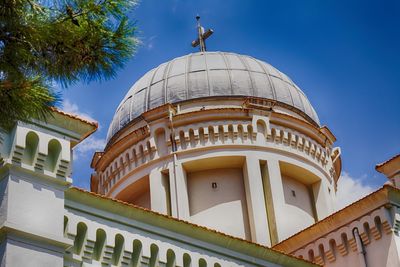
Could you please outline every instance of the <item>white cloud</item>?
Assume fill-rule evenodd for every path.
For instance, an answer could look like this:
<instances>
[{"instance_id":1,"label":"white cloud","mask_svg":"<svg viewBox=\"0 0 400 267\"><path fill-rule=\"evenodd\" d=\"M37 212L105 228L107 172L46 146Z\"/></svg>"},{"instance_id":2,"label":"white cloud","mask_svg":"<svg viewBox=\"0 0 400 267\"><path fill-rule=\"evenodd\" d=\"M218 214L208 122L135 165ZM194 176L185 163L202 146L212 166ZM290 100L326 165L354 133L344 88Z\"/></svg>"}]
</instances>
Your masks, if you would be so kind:
<instances>
[{"instance_id":1,"label":"white cloud","mask_svg":"<svg viewBox=\"0 0 400 267\"><path fill-rule=\"evenodd\" d=\"M359 178L351 177L349 173L343 172L338 182L338 189L336 195L335 205L335 209L337 210L341 209L365 196L376 189L362 182L364 177Z\"/></svg>"},{"instance_id":2,"label":"white cloud","mask_svg":"<svg viewBox=\"0 0 400 267\"><path fill-rule=\"evenodd\" d=\"M98 138L92 135L84 140L74 148L74 160L82 158L92 157L95 151L99 151L104 149L106 143L105 139ZM81 111L77 104L73 103L68 99L64 99L62 103L62 110L66 112L71 113L80 117L88 120L95 121L90 114Z\"/></svg>"},{"instance_id":3,"label":"white cloud","mask_svg":"<svg viewBox=\"0 0 400 267\"><path fill-rule=\"evenodd\" d=\"M104 149L106 143L105 139L95 138L97 137L91 136L90 136L79 144L74 148L74 160L76 160L80 158L92 157L95 151L99 151Z\"/></svg>"},{"instance_id":4,"label":"white cloud","mask_svg":"<svg viewBox=\"0 0 400 267\"><path fill-rule=\"evenodd\" d=\"M145 41L146 46L147 50L152 50L155 44L155 39L158 37L155 35L153 36L152 36Z\"/></svg>"},{"instance_id":5,"label":"white cloud","mask_svg":"<svg viewBox=\"0 0 400 267\"><path fill-rule=\"evenodd\" d=\"M80 110L77 104L73 103L68 99L64 99L62 103L62 110L66 112L71 113L75 115L77 115L82 118L85 119L92 121L95 121L88 113L80 111Z\"/></svg>"}]
</instances>

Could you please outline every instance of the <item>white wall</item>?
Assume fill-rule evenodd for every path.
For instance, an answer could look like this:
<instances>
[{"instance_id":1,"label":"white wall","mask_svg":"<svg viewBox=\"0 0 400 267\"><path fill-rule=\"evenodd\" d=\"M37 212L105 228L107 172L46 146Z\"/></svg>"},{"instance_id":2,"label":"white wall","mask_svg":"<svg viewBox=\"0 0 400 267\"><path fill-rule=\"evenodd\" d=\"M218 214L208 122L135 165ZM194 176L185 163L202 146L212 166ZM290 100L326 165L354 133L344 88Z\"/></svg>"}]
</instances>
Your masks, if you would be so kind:
<instances>
[{"instance_id":1,"label":"white wall","mask_svg":"<svg viewBox=\"0 0 400 267\"><path fill-rule=\"evenodd\" d=\"M6 244L5 265L0 266L13 267L21 267L25 266L34 267L48 267L63 266L63 257L64 251L57 252L51 247L47 247L43 244L39 244L34 246L26 243L27 242L8 238Z\"/></svg>"},{"instance_id":2,"label":"white wall","mask_svg":"<svg viewBox=\"0 0 400 267\"><path fill-rule=\"evenodd\" d=\"M64 194L62 188L58 189L37 181L32 177L25 177L21 174L11 174L8 187L8 204L7 221L17 225L35 233L45 233L62 239L63 229Z\"/></svg>"},{"instance_id":3,"label":"white wall","mask_svg":"<svg viewBox=\"0 0 400 267\"><path fill-rule=\"evenodd\" d=\"M207 227L221 231L228 234L246 239L250 239L248 216L245 193L244 189L242 169L238 168L226 168L222 169L215 169L188 173L188 191L190 211L190 221L196 224L203 225ZM217 188L213 189L212 185L213 181L217 184Z\"/></svg>"}]
</instances>

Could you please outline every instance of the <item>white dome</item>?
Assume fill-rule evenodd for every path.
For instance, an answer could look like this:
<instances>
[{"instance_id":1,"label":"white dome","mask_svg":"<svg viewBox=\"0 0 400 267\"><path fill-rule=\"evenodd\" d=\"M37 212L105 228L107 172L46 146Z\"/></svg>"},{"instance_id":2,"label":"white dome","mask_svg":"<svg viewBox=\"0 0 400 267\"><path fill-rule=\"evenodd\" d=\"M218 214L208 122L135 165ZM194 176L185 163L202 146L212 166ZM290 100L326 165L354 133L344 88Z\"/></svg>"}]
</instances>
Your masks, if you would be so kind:
<instances>
[{"instance_id":1,"label":"white dome","mask_svg":"<svg viewBox=\"0 0 400 267\"><path fill-rule=\"evenodd\" d=\"M124 126L144 112L167 103L174 103L192 99L217 96L254 96L274 100L295 108L319 125L319 119L314 109L305 95L301 90L290 78L267 63L248 56L223 52L199 52L176 58L149 71L132 86L118 107L108 131L107 141Z\"/></svg>"}]
</instances>

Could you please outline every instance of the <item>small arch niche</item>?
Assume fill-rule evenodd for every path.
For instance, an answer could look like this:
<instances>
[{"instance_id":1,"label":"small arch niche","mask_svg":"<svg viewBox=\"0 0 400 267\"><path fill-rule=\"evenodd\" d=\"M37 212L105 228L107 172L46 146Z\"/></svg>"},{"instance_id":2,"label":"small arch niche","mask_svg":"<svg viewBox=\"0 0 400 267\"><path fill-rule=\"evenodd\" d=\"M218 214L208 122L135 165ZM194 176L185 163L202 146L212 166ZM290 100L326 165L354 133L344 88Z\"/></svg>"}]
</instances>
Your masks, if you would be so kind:
<instances>
[{"instance_id":1,"label":"small arch niche","mask_svg":"<svg viewBox=\"0 0 400 267\"><path fill-rule=\"evenodd\" d=\"M159 265L158 258L159 249L157 245L153 244L151 244L150 249L150 257L149 266L151 267L155 267Z\"/></svg>"},{"instance_id":2,"label":"small arch niche","mask_svg":"<svg viewBox=\"0 0 400 267\"><path fill-rule=\"evenodd\" d=\"M192 266L191 262L191 258L189 254L188 253L184 253L183 258L183 267L190 267Z\"/></svg>"},{"instance_id":3,"label":"small arch niche","mask_svg":"<svg viewBox=\"0 0 400 267\"><path fill-rule=\"evenodd\" d=\"M115 244L112 259L113 264L117 266L120 264L121 259L124 248L124 239L122 235L121 234L117 234L115 237Z\"/></svg>"},{"instance_id":4,"label":"small arch niche","mask_svg":"<svg viewBox=\"0 0 400 267\"><path fill-rule=\"evenodd\" d=\"M48 150L45 167L47 167L45 169L49 171L54 172L60 157L61 151L61 146L60 142L54 139L52 139L48 144Z\"/></svg>"},{"instance_id":5,"label":"small arch niche","mask_svg":"<svg viewBox=\"0 0 400 267\"><path fill-rule=\"evenodd\" d=\"M139 240L135 239L133 242L133 248L131 265L134 267L138 267L140 264L141 257L142 253L142 244Z\"/></svg>"},{"instance_id":6,"label":"small arch niche","mask_svg":"<svg viewBox=\"0 0 400 267\"><path fill-rule=\"evenodd\" d=\"M84 242L85 242L86 237L87 233L87 227L85 223L81 222L77 224L77 233L74 242L74 253L78 255L80 255L82 251Z\"/></svg>"},{"instance_id":7,"label":"small arch niche","mask_svg":"<svg viewBox=\"0 0 400 267\"><path fill-rule=\"evenodd\" d=\"M201 258L200 260L199 258L199 267L207 267L207 263L205 259Z\"/></svg>"},{"instance_id":8,"label":"small arch niche","mask_svg":"<svg viewBox=\"0 0 400 267\"><path fill-rule=\"evenodd\" d=\"M167 255L167 262L166 266L169 267L175 267L176 265L176 259L174 251L172 249L168 249L167 253L166 257Z\"/></svg>"},{"instance_id":9,"label":"small arch niche","mask_svg":"<svg viewBox=\"0 0 400 267\"><path fill-rule=\"evenodd\" d=\"M37 150L39 142L39 138L37 134L33 132L29 132L26 136L25 143L25 149L23 157L23 163L30 165L32 165L36 157Z\"/></svg>"},{"instance_id":10,"label":"small arch niche","mask_svg":"<svg viewBox=\"0 0 400 267\"><path fill-rule=\"evenodd\" d=\"M96 232L96 239L94 247L93 252L94 259L98 261L101 259L105 245L106 241L106 232L102 229L98 228Z\"/></svg>"}]
</instances>

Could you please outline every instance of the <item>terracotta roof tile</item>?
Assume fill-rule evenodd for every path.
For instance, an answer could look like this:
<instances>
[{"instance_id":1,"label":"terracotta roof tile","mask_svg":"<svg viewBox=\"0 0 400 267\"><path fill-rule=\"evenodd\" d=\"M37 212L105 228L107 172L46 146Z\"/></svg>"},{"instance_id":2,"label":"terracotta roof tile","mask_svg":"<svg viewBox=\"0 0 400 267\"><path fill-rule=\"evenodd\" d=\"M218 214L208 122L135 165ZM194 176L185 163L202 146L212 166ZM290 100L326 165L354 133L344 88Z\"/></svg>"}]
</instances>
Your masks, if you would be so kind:
<instances>
[{"instance_id":1,"label":"terracotta roof tile","mask_svg":"<svg viewBox=\"0 0 400 267\"><path fill-rule=\"evenodd\" d=\"M75 119L93 126L97 128L96 129L98 128L98 122L94 121L91 121L83 118L75 114L69 113L61 110L55 107L50 107L51 110L65 116L69 117L73 119Z\"/></svg>"},{"instance_id":2,"label":"terracotta roof tile","mask_svg":"<svg viewBox=\"0 0 400 267\"><path fill-rule=\"evenodd\" d=\"M291 239L304 233L323 224L328 223L333 220L334 220L335 217L340 217L344 212L349 210L353 208L356 205L362 202L371 197L389 189L392 190L396 191L400 193L400 189L388 184L385 184L384 186L373 192L360 199L337 211L328 216L312 225L296 233L284 240L283 240L274 246L272 247L279 250L280 246Z\"/></svg>"},{"instance_id":3,"label":"terracotta roof tile","mask_svg":"<svg viewBox=\"0 0 400 267\"><path fill-rule=\"evenodd\" d=\"M221 236L227 237L233 239L268 250L280 253L285 255L305 262L310 263L310 262L302 258L297 257L293 255L288 254L278 249L271 247L264 246L260 244L226 234L222 232L199 225L167 215L145 208L126 202L113 198L108 197L97 193L91 192L81 188L75 187L71 187L71 189L79 191L83 193L89 194L99 198L115 202L126 206L132 208L144 211L152 214L157 216L161 216L170 220L182 223L195 227L214 233ZM317 266L319 266L318 264L312 263Z\"/></svg>"},{"instance_id":4,"label":"terracotta roof tile","mask_svg":"<svg viewBox=\"0 0 400 267\"><path fill-rule=\"evenodd\" d=\"M400 153L387 160L386 161L376 165L375 168L376 170L381 167L392 161L397 158L400 157Z\"/></svg>"}]
</instances>

